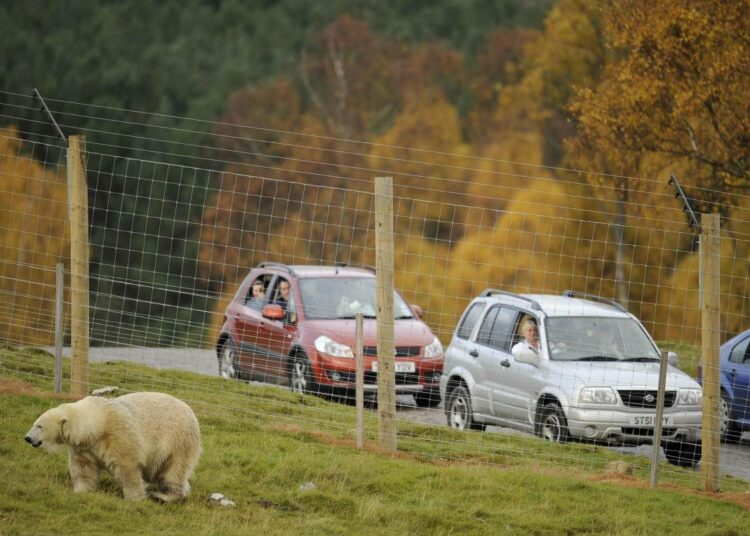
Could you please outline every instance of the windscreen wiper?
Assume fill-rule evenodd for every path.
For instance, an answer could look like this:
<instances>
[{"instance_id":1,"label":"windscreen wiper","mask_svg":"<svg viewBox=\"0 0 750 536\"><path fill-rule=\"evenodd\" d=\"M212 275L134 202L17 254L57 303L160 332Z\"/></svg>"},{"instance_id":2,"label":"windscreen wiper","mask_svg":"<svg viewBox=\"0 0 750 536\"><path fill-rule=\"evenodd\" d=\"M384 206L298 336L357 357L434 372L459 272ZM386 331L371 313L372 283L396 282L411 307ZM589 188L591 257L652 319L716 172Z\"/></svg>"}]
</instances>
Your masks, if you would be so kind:
<instances>
[{"instance_id":1,"label":"windscreen wiper","mask_svg":"<svg viewBox=\"0 0 750 536\"><path fill-rule=\"evenodd\" d=\"M611 356L599 355L593 355L591 356L587 356L576 359L579 361L619 361L619 359L615 357Z\"/></svg>"}]
</instances>

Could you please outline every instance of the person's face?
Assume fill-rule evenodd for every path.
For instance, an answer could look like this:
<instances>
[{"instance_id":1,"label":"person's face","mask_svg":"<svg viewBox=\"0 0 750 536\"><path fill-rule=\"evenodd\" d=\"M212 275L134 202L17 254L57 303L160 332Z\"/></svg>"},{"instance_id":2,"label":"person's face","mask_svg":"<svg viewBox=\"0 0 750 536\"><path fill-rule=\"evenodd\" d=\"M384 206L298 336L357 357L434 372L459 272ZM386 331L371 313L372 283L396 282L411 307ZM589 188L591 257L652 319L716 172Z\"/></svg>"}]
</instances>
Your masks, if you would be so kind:
<instances>
[{"instance_id":1,"label":"person's face","mask_svg":"<svg viewBox=\"0 0 750 536\"><path fill-rule=\"evenodd\" d=\"M279 289L280 295L284 300L288 301L289 299L290 284L286 281L282 281L279 286Z\"/></svg>"},{"instance_id":2,"label":"person's face","mask_svg":"<svg viewBox=\"0 0 750 536\"><path fill-rule=\"evenodd\" d=\"M536 325L532 324L527 324L523 332L525 340L530 343L536 343L538 340L538 329Z\"/></svg>"},{"instance_id":3,"label":"person's face","mask_svg":"<svg viewBox=\"0 0 750 536\"><path fill-rule=\"evenodd\" d=\"M252 293L254 298L259 298L263 297L264 292L263 291L263 285L261 284L255 284L252 289Z\"/></svg>"}]
</instances>

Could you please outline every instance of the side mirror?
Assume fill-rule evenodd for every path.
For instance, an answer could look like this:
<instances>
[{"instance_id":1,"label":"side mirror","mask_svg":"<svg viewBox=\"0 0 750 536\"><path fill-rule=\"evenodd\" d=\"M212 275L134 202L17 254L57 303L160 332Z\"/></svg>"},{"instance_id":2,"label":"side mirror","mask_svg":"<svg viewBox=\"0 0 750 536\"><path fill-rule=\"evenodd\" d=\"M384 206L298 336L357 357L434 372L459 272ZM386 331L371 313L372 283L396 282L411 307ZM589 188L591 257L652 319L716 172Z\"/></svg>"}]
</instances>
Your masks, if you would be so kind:
<instances>
[{"instance_id":1,"label":"side mirror","mask_svg":"<svg viewBox=\"0 0 750 536\"><path fill-rule=\"evenodd\" d=\"M674 366L674 367L678 367L678 357L677 353L670 351L668 353L668 364Z\"/></svg>"},{"instance_id":2,"label":"side mirror","mask_svg":"<svg viewBox=\"0 0 750 536\"><path fill-rule=\"evenodd\" d=\"M424 310L418 305L414 304L411 304L410 306L414 314L420 319L422 318L424 314Z\"/></svg>"},{"instance_id":3,"label":"side mirror","mask_svg":"<svg viewBox=\"0 0 750 536\"><path fill-rule=\"evenodd\" d=\"M516 361L533 365L538 367L539 361L539 355L535 352L526 348L517 350L513 355Z\"/></svg>"},{"instance_id":4,"label":"side mirror","mask_svg":"<svg viewBox=\"0 0 750 536\"><path fill-rule=\"evenodd\" d=\"M263 307L262 312L263 317L273 320L278 320L282 321L286 318L286 313L280 305L276 304L268 304Z\"/></svg>"}]
</instances>

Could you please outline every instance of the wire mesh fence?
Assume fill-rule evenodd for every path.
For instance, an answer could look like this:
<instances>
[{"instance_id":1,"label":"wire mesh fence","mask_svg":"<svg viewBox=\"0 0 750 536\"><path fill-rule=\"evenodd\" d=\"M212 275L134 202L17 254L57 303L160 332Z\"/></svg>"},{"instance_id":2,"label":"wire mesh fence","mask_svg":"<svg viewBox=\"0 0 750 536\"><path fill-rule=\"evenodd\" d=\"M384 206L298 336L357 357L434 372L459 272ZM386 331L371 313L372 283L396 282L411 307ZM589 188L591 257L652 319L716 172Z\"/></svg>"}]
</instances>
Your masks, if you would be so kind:
<instances>
[{"instance_id":1,"label":"wire mesh fence","mask_svg":"<svg viewBox=\"0 0 750 536\"><path fill-rule=\"evenodd\" d=\"M353 438L351 413L341 412L353 401L355 314L363 315L364 388L374 406L378 372L374 180L377 175L394 177L394 332L397 421L421 423L398 439L426 455L439 456L446 440L479 457L490 437L510 453L586 467L592 448L609 448L647 466L654 432L661 350L672 352L666 383L662 436L666 472L699 463L703 404L701 387L702 271L697 229L688 222L668 180L618 176L276 130L188 121L185 128L164 127L162 139L142 139L119 129L158 122L157 115L51 100L50 106L63 130L85 116L88 203L91 367L100 361L124 361L114 368L93 370L90 389L111 383L126 388L133 378L155 390L170 391L158 369L173 368L213 376L250 381L247 392L231 395L230 411L271 413L280 421ZM55 265L65 265L64 339L70 345L70 234L65 145L58 139L7 127L0 134L0 338L10 347L52 348L55 338ZM720 472L750 483L749 440L750 354L748 324L748 198L723 191L711 210L722 215L719 255L720 401ZM0 361L2 374L44 378L52 374L52 353L19 354L9 351ZM247 394L268 388L265 384L321 396L304 414L281 395L255 407ZM217 384L203 385L200 376L185 375L179 380L197 402L210 403ZM34 106L29 97L6 94L5 122L14 119L9 110ZM681 181L690 198L717 198L686 178ZM546 448L542 438L571 443L564 451ZM434 435L434 427L461 428L459 434Z\"/></svg>"}]
</instances>

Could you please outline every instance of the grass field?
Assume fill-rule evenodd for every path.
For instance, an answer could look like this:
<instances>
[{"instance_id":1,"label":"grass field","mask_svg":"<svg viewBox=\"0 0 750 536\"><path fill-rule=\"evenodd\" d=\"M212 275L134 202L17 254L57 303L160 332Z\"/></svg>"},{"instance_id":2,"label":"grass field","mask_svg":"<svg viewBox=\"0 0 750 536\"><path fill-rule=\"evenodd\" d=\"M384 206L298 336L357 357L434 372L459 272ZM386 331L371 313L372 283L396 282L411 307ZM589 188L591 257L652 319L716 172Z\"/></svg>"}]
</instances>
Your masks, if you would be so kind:
<instances>
[{"instance_id":1,"label":"grass field","mask_svg":"<svg viewBox=\"0 0 750 536\"><path fill-rule=\"evenodd\" d=\"M91 364L90 386L116 385L123 391L152 390L168 392L190 403L200 420L204 452L193 478L193 492L187 503L164 505L150 501L125 503L116 482L104 474L98 493L73 495L65 457L33 450L22 438L40 412L70 399L52 394L52 359L45 351L0 349L0 534L348 534L747 534L750 527L750 490L746 482L723 478L721 494L702 494L700 474L662 465L658 490L648 486L648 461L643 458L626 458L596 446L577 444L557 445L522 436L457 432L447 428L399 421L398 453L381 452L375 445L377 433L376 413L367 412L367 448L361 451L353 446L354 408L312 396L300 396L275 387L222 380L184 372L151 369L129 363ZM607 462L622 458L635 468L633 476L607 476L604 471ZM222 508L206 501L212 492L220 492L236 502L236 508Z\"/></svg>"}]
</instances>

